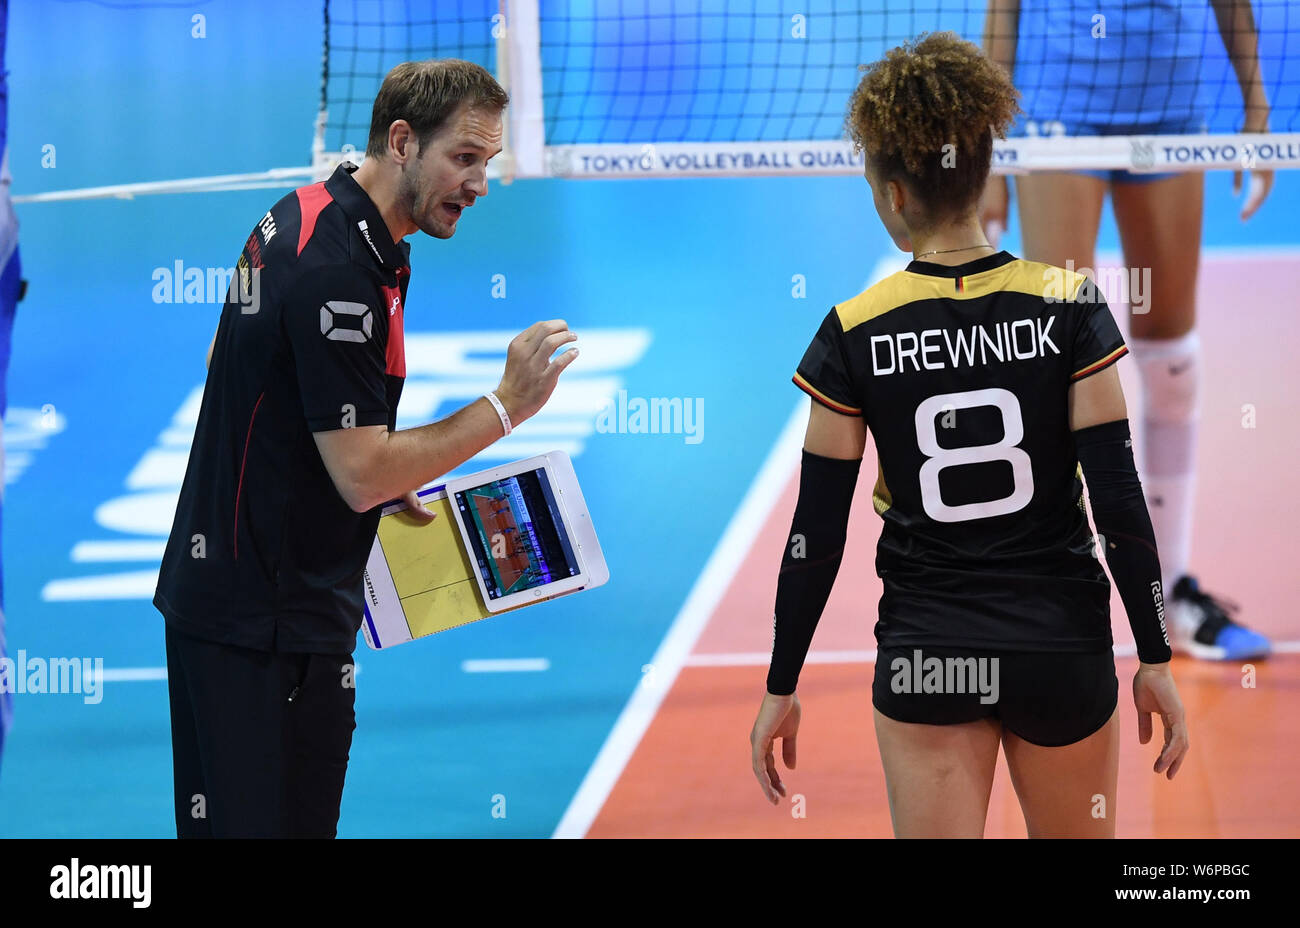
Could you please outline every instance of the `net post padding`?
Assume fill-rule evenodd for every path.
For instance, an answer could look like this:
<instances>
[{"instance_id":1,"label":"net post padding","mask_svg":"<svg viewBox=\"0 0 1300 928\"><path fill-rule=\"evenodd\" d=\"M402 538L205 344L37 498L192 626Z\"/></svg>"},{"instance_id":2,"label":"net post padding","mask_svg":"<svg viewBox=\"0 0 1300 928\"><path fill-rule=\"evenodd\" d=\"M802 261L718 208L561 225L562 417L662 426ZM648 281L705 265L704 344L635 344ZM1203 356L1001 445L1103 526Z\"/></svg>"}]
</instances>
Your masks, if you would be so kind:
<instances>
[{"instance_id":1,"label":"net post padding","mask_svg":"<svg viewBox=\"0 0 1300 928\"><path fill-rule=\"evenodd\" d=\"M510 140L509 150L514 174L520 177L540 177L546 175L545 137L540 39L540 14L537 0L506 0L508 13L506 22L507 48L506 60L509 68L511 103L508 109Z\"/></svg>"}]
</instances>

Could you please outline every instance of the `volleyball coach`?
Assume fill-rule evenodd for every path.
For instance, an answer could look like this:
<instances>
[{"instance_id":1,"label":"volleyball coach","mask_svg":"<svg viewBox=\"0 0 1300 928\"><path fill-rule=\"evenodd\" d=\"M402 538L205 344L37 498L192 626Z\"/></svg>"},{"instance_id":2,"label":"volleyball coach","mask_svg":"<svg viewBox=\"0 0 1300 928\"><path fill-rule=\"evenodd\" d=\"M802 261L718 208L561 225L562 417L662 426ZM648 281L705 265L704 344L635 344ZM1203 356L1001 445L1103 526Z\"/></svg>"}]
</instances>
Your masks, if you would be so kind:
<instances>
[{"instance_id":1,"label":"volleyball coach","mask_svg":"<svg viewBox=\"0 0 1300 928\"><path fill-rule=\"evenodd\" d=\"M576 337L560 319L536 323L511 341L499 388L433 425L396 431L396 410L405 374L403 323L410 246L402 239L418 230L441 240L453 237L462 213L487 192L486 163L500 151L507 95L487 71L469 62L448 59L401 63L387 75L375 100L365 161L360 168L344 163L324 182L298 189L272 206L247 238L209 355L209 370L197 427L154 601L165 618L177 834L181 837L333 837L336 829L355 720L352 655L363 612L362 575L384 501L403 497L424 521L432 520L414 490L455 468L542 408L577 349L552 354Z\"/></svg>"}]
</instances>

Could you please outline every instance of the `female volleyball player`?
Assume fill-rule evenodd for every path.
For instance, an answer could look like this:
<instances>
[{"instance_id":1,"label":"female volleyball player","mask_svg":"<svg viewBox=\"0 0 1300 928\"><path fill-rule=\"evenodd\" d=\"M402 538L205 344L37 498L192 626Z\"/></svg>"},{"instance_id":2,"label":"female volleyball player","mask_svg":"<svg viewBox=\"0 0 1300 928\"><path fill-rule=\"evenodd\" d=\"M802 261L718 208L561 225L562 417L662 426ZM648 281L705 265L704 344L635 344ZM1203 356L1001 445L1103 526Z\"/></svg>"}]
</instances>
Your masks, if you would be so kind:
<instances>
[{"instance_id":1,"label":"female volleyball player","mask_svg":"<svg viewBox=\"0 0 1300 928\"><path fill-rule=\"evenodd\" d=\"M1091 269L1103 201L1109 189L1127 267L1151 270L1148 291L1130 316L1130 344L1142 381L1141 407L1144 424L1140 469L1160 551L1174 649L1203 659L1246 660L1263 656L1271 650L1267 638L1232 621L1230 606L1202 591L1189 569L1193 510L1200 344L1195 329L1195 299L1202 226L1203 177L1200 172L1145 174L1117 171L1035 172L1015 179L1026 259ZM1204 131L1205 114L1198 95L1211 6L1238 81L1244 105L1244 132L1268 132L1270 108L1258 60L1256 31L1250 3L1218 0L1207 3L1088 2L1086 10L1041 0L992 0L987 11L984 42L989 56L1008 70L1024 95L1026 118L1013 132L1069 136L1191 134ZM987 186L981 210L986 232L1006 227L1009 191L1006 177L995 177ZM1272 189L1272 171L1255 171L1241 218L1248 219ZM1017 55L1017 35L1033 36L1037 44L1025 43ZM1234 190L1240 192L1241 171L1234 175Z\"/></svg>"},{"instance_id":2,"label":"female volleyball player","mask_svg":"<svg viewBox=\"0 0 1300 928\"><path fill-rule=\"evenodd\" d=\"M896 836L982 836L999 744L1003 746L1030 836L1114 836L1119 726L1109 610L1110 591L1081 502L1080 467L1088 481L1096 528L1135 634L1141 664L1132 684L1141 744L1150 741L1152 712L1160 714L1166 737L1154 771L1174 777L1189 747L1183 711L1169 667L1155 543L1132 456L1124 399L1114 364L1127 350L1098 288L1080 275L995 251L982 232L976 209L990 169L993 131L1002 135L1017 109L1011 80L973 45L947 32L893 50L869 68L850 103L849 131L860 150L877 212L895 243L915 259L902 271L830 310L793 377L812 399L796 510L778 581L773 652L765 696L751 735L753 770L770 802L785 794L772 751L779 737L786 766L793 767L801 707L793 691L842 556L850 504L870 425L880 466L873 502L884 523L876 560L885 591L880 601L872 704Z\"/></svg>"}]
</instances>

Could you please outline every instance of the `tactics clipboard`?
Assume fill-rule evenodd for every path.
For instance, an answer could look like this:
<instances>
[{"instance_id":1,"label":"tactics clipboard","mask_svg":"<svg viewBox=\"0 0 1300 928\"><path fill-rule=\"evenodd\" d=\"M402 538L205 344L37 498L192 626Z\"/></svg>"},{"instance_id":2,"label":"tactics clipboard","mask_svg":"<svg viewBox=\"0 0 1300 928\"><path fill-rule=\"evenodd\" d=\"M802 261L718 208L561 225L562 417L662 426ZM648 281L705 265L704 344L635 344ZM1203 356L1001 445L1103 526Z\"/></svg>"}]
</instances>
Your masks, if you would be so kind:
<instances>
[{"instance_id":1,"label":"tactics clipboard","mask_svg":"<svg viewBox=\"0 0 1300 928\"><path fill-rule=\"evenodd\" d=\"M417 521L400 500L385 504L363 577L364 616L361 629L369 647L379 650L605 583L609 574L569 458L561 452L553 452L473 474L417 492L424 506L438 515L431 523ZM504 526L501 537L488 533L497 526Z\"/></svg>"},{"instance_id":2,"label":"tactics clipboard","mask_svg":"<svg viewBox=\"0 0 1300 928\"><path fill-rule=\"evenodd\" d=\"M365 611L362 628L367 645L378 650L491 616L482 603L473 576L473 569L460 538L443 485L418 491L426 507L438 515L432 523L417 522L400 500L384 506L364 575Z\"/></svg>"}]
</instances>

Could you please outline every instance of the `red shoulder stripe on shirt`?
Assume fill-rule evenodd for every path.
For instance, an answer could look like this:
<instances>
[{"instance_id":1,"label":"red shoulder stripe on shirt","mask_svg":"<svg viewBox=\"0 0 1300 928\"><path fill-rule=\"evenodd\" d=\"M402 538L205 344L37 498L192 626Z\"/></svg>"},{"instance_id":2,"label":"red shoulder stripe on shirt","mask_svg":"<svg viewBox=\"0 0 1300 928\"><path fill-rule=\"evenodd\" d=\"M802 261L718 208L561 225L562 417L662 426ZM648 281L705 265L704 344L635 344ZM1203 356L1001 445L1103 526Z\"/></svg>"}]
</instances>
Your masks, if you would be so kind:
<instances>
[{"instance_id":1,"label":"red shoulder stripe on shirt","mask_svg":"<svg viewBox=\"0 0 1300 928\"><path fill-rule=\"evenodd\" d=\"M325 188L324 181L310 186L299 188L295 191L298 198L301 216L301 221L297 255L300 255L313 234L316 223L320 213L332 200L332 196Z\"/></svg>"},{"instance_id":2,"label":"red shoulder stripe on shirt","mask_svg":"<svg viewBox=\"0 0 1300 928\"><path fill-rule=\"evenodd\" d=\"M1095 362L1074 373L1070 378L1072 382L1077 381L1097 372L1115 362L1129 352L1126 344L1121 346Z\"/></svg>"},{"instance_id":3,"label":"red shoulder stripe on shirt","mask_svg":"<svg viewBox=\"0 0 1300 928\"><path fill-rule=\"evenodd\" d=\"M403 304L399 285L395 287L382 286L386 310L389 315L388 333L386 348L386 374L405 379L406 373L404 341Z\"/></svg>"},{"instance_id":4,"label":"red shoulder stripe on shirt","mask_svg":"<svg viewBox=\"0 0 1300 928\"><path fill-rule=\"evenodd\" d=\"M808 394L815 400L834 411L849 416L862 416L862 410L836 401L815 388L797 372L791 377L794 384Z\"/></svg>"}]
</instances>

